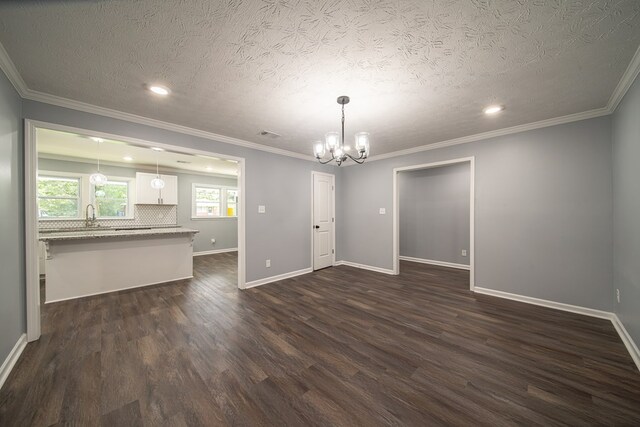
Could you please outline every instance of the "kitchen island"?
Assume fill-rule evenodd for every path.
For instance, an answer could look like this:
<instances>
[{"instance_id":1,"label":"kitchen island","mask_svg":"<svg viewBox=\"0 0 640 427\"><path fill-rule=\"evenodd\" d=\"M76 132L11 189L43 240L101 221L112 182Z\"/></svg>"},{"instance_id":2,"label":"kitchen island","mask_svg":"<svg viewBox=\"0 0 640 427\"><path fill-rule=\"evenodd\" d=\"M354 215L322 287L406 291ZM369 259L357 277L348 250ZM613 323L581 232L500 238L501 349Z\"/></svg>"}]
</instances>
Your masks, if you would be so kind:
<instances>
[{"instance_id":1,"label":"kitchen island","mask_svg":"<svg viewBox=\"0 0 640 427\"><path fill-rule=\"evenodd\" d=\"M53 302L194 277L193 276L193 237L199 230L180 227L96 228L89 228L49 231L40 231L39 240L44 243L46 251L46 303Z\"/></svg>"}]
</instances>

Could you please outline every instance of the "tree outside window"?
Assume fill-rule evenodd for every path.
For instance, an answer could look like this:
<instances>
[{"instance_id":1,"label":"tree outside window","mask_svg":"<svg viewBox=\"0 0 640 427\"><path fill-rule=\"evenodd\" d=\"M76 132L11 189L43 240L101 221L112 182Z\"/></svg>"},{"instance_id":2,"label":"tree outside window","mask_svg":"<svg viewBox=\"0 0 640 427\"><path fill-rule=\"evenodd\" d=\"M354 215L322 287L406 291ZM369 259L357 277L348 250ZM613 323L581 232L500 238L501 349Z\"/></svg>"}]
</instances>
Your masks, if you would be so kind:
<instances>
[{"instance_id":1,"label":"tree outside window","mask_svg":"<svg viewBox=\"0 0 640 427\"><path fill-rule=\"evenodd\" d=\"M73 178L49 176L39 176L37 182L38 204L39 218L76 218L80 217L80 178Z\"/></svg>"},{"instance_id":2,"label":"tree outside window","mask_svg":"<svg viewBox=\"0 0 640 427\"><path fill-rule=\"evenodd\" d=\"M101 218L108 217L127 217L128 197L129 190L127 181L109 181L103 185L96 185L94 188L94 198L96 210L96 216Z\"/></svg>"}]
</instances>

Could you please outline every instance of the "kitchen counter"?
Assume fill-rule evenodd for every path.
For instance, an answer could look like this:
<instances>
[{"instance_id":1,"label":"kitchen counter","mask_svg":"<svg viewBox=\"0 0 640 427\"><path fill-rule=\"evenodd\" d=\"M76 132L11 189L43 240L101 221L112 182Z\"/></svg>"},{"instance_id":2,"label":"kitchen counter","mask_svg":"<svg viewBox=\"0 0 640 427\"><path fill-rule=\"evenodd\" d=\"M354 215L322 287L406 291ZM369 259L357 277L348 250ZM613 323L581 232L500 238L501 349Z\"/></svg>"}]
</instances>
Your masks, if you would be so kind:
<instances>
[{"instance_id":1,"label":"kitchen counter","mask_svg":"<svg viewBox=\"0 0 640 427\"><path fill-rule=\"evenodd\" d=\"M193 239L198 230L180 227L163 227L104 228L91 227L61 230L41 230L39 238L46 252L45 267L45 299L47 303L83 297L110 292L185 279L193 277Z\"/></svg>"},{"instance_id":2,"label":"kitchen counter","mask_svg":"<svg viewBox=\"0 0 640 427\"><path fill-rule=\"evenodd\" d=\"M167 227L123 228L96 228L71 229L63 231L59 230L53 231L40 231L39 240L44 242L73 240L94 239L144 236L172 235L181 234L195 234L199 232L198 230L181 227Z\"/></svg>"}]
</instances>

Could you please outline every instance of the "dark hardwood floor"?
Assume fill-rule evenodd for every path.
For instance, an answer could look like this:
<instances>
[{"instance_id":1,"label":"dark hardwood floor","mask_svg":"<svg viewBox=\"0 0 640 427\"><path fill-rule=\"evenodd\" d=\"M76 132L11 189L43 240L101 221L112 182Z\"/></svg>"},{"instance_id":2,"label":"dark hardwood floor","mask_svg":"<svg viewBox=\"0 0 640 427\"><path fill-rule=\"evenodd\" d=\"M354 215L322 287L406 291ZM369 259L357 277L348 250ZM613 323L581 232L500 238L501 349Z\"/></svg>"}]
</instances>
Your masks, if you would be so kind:
<instances>
[{"instance_id":1,"label":"dark hardwood floor","mask_svg":"<svg viewBox=\"0 0 640 427\"><path fill-rule=\"evenodd\" d=\"M84 425L88 426L183 425L345 425L640 425L640 376L610 322L468 292L468 272L403 262L401 275L396 277L341 266L244 291L235 289L235 254L222 254L195 258L195 279L43 306L43 332L41 340L29 344L0 393L0 426Z\"/></svg>"}]
</instances>

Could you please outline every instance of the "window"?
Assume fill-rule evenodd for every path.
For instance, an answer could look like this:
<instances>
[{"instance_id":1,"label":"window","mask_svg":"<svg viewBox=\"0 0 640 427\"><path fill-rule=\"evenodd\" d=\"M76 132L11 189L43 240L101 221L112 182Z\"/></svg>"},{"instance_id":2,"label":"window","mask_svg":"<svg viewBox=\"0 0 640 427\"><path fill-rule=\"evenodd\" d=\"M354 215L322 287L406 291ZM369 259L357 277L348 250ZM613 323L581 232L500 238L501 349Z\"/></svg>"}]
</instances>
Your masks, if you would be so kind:
<instances>
[{"instance_id":1,"label":"window","mask_svg":"<svg viewBox=\"0 0 640 427\"><path fill-rule=\"evenodd\" d=\"M96 217L101 218L119 218L128 216L129 202L129 181L110 180L103 185L97 185L93 187L93 198L96 210Z\"/></svg>"},{"instance_id":2,"label":"window","mask_svg":"<svg viewBox=\"0 0 640 427\"><path fill-rule=\"evenodd\" d=\"M203 218L216 217L220 216L220 208L221 203L220 194L221 192L219 188L213 188L199 185L195 185L194 207L193 216L197 218Z\"/></svg>"},{"instance_id":3,"label":"window","mask_svg":"<svg viewBox=\"0 0 640 427\"><path fill-rule=\"evenodd\" d=\"M237 208L238 194L238 190L228 189L226 191L226 204L227 202L226 208L227 216L232 217L237 216Z\"/></svg>"},{"instance_id":4,"label":"window","mask_svg":"<svg viewBox=\"0 0 640 427\"><path fill-rule=\"evenodd\" d=\"M63 176L38 176L37 184L38 204L38 210L39 218L79 218L81 206L80 199L80 178Z\"/></svg>"},{"instance_id":5,"label":"window","mask_svg":"<svg viewBox=\"0 0 640 427\"><path fill-rule=\"evenodd\" d=\"M198 184L194 183L192 195L192 218L196 219L201 218L214 218L233 217L237 216L238 196L238 190L234 188L228 188L205 184Z\"/></svg>"}]
</instances>

